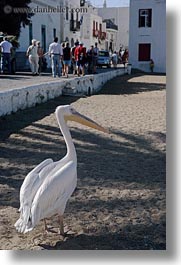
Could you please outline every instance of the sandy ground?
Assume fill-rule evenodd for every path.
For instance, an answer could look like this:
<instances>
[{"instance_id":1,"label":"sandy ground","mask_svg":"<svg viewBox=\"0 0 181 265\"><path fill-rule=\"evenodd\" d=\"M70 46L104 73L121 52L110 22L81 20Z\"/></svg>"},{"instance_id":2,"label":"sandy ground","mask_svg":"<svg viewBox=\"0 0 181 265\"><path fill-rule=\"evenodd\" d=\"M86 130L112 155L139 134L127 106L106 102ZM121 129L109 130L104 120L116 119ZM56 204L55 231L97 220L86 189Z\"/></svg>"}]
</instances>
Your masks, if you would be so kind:
<instances>
[{"instance_id":1,"label":"sandy ground","mask_svg":"<svg viewBox=\"0 0 181 265\"><path fill-rule=\"evenodd\" d=\"M159 75L146 75L137 73L133 75L117 77L105 85L99 94L85 98L61 97L42 105L0 119L0 249L24 249L39 250L43 249L56 250L71 249L75 250L84 249L147 250L166 250L166 160L165 156L166 150L166 93L165 89L166 77ZM69 235L63 240L57 233L58 224L56 215L48 221L55 233L45 234L43 221L31 232L24 235L17 233L13 225L18 218L19 196L19 189L27 173L43 160L50 157L57 160L66 154L65 144L57 124L54 113L56 106L70 103L80 112L88 116L111 130L109 135L82 126L74 123L70 123L71 132L76 148L78 156L78 187L68 203L65 213L65 223L75 233Z\"/></svg>"}]
</instances>

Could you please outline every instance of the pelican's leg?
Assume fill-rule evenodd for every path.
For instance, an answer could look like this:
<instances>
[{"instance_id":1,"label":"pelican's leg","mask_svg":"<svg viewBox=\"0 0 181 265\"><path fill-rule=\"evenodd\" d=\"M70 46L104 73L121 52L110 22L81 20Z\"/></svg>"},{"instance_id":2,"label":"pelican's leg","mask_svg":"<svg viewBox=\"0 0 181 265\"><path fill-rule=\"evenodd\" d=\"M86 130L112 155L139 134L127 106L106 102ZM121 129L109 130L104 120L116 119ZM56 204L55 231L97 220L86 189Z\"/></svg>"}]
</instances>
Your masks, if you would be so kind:
<instances>
[{"instance_id":1,"label":"pelican's leg","mask_svg":"<svg viewBox=\"0 0 181 265\"><path fill-rule=\"evenodd\" d=\"M43 219L45 227L45 231L48 231L48 227L46 221L46 219Z\"/></svg>"},{"instance_id":2,"label":"pelican's leg","mask_svg":"<svg viewBox=\"0 0 181 265\"><path fill-rule=\"evenodd\" d=\"M46 234L51 233L56 233L54 229L53 231L53 227L48 227L47 222L46 224L46 219L43 219L44 223L45 229Z\"/></svg>"},{"instance_id":3,"label":"pelican's leg","mask_svg":"<svg viewBox=\"0 0 181 265\"><path fill-rule=\"evenodd\" d=\"M65 236L64 229L63 218L64 217L59 215L59 219L60 229L60 235Z\"/></svg>"},{"instance_id":4,"label":"pelican's leg","mask_svg":"<svg viewBox=\"0 0 181 265\"><path fill-rule=\"evenodd\" d=\"M43 219L45 228L45 231L48 235L49 232L53 232L54 231L50 228L48 228L48 226L46 222L46 219Z\"/></svg>"},{"instance_id":5,"label":"pelican's leg","mask_svg":"<svg viewBox=\"0 0 181 265\"><path fill-rule=\"evenodd\" d=\"M60 235L64 236L62 237L64 238L68 236L71 236L75 234L75 232L71 231L71 229L67 226L64 227L63 218L63 214L62 216L60 215L59 216L60 231Z\"/></svg>"},{"instance_id":6,"label":"pelican's leg","mask_svg":"<svg viewBox=\"0 0 181 265\"><path fill-rule=\"evenodd\" d=\"M45 231L48 232L48 227L46 221L46 219L42 219L44 220Z\"/></svg>"}]
</instances>

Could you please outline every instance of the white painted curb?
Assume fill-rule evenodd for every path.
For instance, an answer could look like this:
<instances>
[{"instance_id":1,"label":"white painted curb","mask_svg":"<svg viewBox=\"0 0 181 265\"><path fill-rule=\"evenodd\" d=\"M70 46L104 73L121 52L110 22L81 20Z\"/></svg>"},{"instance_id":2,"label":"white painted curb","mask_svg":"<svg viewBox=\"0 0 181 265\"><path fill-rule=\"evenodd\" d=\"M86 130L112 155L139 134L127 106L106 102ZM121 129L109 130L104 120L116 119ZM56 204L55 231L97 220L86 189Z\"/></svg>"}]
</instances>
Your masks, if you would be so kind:
<instances>
[{"instance_id":1,"label":"white painted curb","mask_svg":"<svg viewBox=\"0 0 181 265\"><path fill-rule=\"evenodd\" d=\"M0 117L8 114L15 113L16 111L25 109L45 102L51 99L61 96L63 88L70 87L75 88L78 93L84 93L88 95L93 94L100 90L105 83L115 77L121 75L125 74L125 69L117 69L108 72L102 73L95 75L89 75L82 77L69 78L68 80L61 79L57 82L51 82L19 88L11 89L7 91L0 92Z\"/></svg>"}]
</instances>

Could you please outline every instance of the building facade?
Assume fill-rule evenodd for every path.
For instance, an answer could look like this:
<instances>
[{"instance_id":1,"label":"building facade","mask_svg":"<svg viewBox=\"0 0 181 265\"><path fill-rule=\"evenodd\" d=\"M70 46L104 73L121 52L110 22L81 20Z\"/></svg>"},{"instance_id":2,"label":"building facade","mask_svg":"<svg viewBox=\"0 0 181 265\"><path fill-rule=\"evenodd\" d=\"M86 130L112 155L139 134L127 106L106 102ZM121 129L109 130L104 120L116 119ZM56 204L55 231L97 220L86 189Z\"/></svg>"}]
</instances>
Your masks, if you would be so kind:
<instances>
[{"instance_id":1,"label":"building facade","mask_svg":"<svg viewBox=\"0 0 181 265\"><path fill-rule=\"evenodd\" d=\"M66 11L61 15L60 30L61 38L60 36L61 41L68 41L72 47L74 45L75 41L80 39L80 22L81 18L85 11L86 14L87 12L87 11L86 7L82 6L79 5L81 5L81 1L79 0L61 0L61 5L66 8Z\"/></svg>"},{"instance_id":2,"label":"building facade","mask_svg":"<svg viewBox=\"0 0 181 265\"><path fill-rule=\"evenodd\" d=\"M49 45L53 40L56 35L59 39L59 42L68 41L72 47L76 41L82 41L87 49L97 41L99 49L104 49L114 51L114 50L119 51L120 46L127 47L128 45L128 26L129 8L107 8L105 3L104 8L100 9L93 6L89 1L81 0L32 0L30 7L35 10L34 14L31 18L30 26L22 27L19 40L20 46L17 52L17 61L18 71L19 69L29 68L29 64L25 54L28 47L31 43L32 38L40 41L44 51L44 53L48 52ZM50 65L50 61L47 54L47 58L48 68Z\"/></svg>"},{"instance_id":3,"label":"building facade","mask_svg":"<svg viewBox=\"0 0 181 265\"><path fill-rule=\"evenodd\" d=\"M147 1L143 0L130 0L130 10L129 45L129 61L132 65L132 67L148 72L150 71L150 60L152 59L154 62L154 72L166 72L166 0L151 0Z\"/></svg>"},{"instance_id":4,"label":"building facade","mask_svg":"<svg viewBox=\"0 0 181 265\"><path fill-rule=\"evenodd\" d=\"M17 68L20 69L29 68L29 64L26 58L26 51L28 47L31 43L31 40L34 39L39 40L44 51L44 52L48 52L49 45L53 40L55 36L61 37L61 31L60 26L62 13L56 8L60 8L61 4L60 0L47 0L46 3L42 0L32 0L31 4L29 5L32 10L34 10L34 14L31 18L31 22L28 26L21 28L21 32L19 40L20 46L16 53L17 55ZM46 61L49 63L49 60Z\"/></svg>"},{"instance_id":5,"label":"building facade","mask_svg":"<svg viewBox=\"0 0 181 265\"><path fill-rule=\"evenodd\" d=\"M129 40L129 7L107 7L106 2L105 0L104 5L104 7L102 8L98 8L98 14L105 20L109 19L110 20L118 27L116 35L114 38L116 38L114 46L114 49L118 51L120 47L127 48L128 48ZM115 36L114 30L113 33ZM110 32L109 28L108 31L109 32Z\"/></svg>"},{"instance_id":6,"label":"building facade","mask_svg":"<svg viewBox=\"0 0 181 265\"><path fill-rule=\"evenodd\" d=\"M39 40L43 49L45 53L47 52L50 44L53 40L55 36L59 38L59 42L68 41L73 46L75 41L80 39L80 21L81 15L84 11L86 14L86 10L84 7L80 7L80 0L45 0L47 1L39 0L32 0L31 4L29 5L32 10L34 10L34 14L31 18L31 22L29 26L23 27L21 28L21 32L19 40L20 46L17 52L17 66L21 69L30 67L28 62L27 62L25 54L28 47L31 43L31 40L34 39ZM50 65L50 61L47 55L47 61L49 67Z\"/></svg>"},{"instance_id":7,"label":"building facade","mask_svg":"<svg viewBox=\"0 0 181 265\"><path fill-rule=\"evenodd\" d=\"M106 23L106 34L105 49L109 51L111 55L114 51L115 51L119 50L117 48L118 32L118 26L113 23L111 19L106 19L102 21Z\"/></svg>"},{"instance_id":8,"label":"building facade","mask_svg":"<svg viewBox=\"0 0 181 265\"><path fill-rule=\"evenodd\" d=\"M96 8L89 4L86 4L87 10L87 14L86 12L83 16L82 14L82 19L80 27L80 41L82 41L83 42L85 47L89 48L90 46L95 44L95 42L97 42L100 49L105 49L106 33L106 23L104 23L102 17L98 15L98 11Z\"/></svg>"}]
</instances>

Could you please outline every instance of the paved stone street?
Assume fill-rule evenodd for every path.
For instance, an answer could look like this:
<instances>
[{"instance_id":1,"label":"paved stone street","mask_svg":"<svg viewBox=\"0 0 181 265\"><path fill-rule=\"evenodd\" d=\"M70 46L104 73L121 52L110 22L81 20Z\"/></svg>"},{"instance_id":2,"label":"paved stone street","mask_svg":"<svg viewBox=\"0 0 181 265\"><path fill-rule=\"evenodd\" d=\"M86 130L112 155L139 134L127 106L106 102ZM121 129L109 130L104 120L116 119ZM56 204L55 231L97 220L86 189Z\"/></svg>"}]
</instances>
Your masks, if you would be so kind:
<instances>
[{"instance_id":1,"label":"paved stone street","mask_svg":"<svg viewBox=\"0 0 181 265\"><path fill-rule=\"evenodd\" d=\"M62 96L41 105L0 118L0 162L1 166L0 173L0 249L84 249L157 250L166 250L166 103L166 75L135 73L118 77L108 82L99 93L90 97L79 98ZM66 152L64 140L59 130L54 113L56 106L70 103L77 111L88 116L103 126L110 128L111 133L108 135L72 122L69 123L73 140L77 151L78 159L78 186L67 206L65 213L65 223L76 233L62 240L56 233L44 234L43 221L30 233L23 235L17 233L13 226L18 217L19 197L19 189L27 173L43 160L50 157L55 161L64 156ZM58 226L57 218L53 217L49 222L55 231Z\"/></svg>"}]
</instances>

